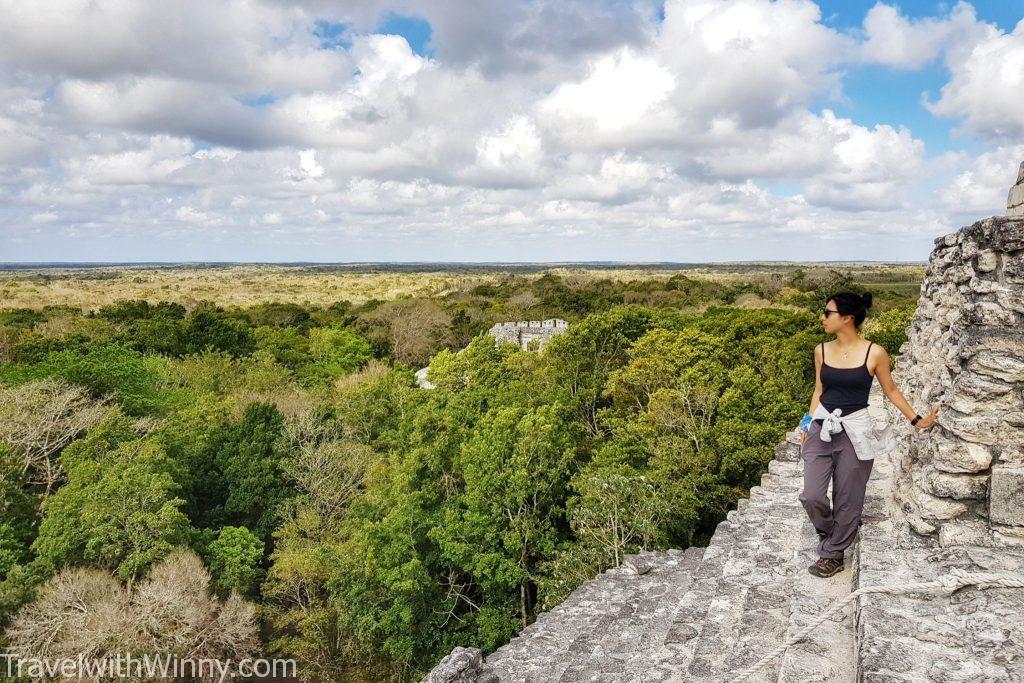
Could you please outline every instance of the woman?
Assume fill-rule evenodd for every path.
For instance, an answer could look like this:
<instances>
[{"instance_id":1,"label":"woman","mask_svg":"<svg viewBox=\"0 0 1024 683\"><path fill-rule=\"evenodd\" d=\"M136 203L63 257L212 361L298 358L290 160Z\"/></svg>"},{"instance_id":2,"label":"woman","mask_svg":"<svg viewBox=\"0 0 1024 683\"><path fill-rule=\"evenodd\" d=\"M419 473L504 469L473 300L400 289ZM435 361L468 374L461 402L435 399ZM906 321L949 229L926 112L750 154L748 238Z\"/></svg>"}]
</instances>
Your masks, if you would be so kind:
<instances>
[{"instance_id":1,"label":"woman","mask_svg":"<svg viewBox=\"0 0 1024 683\"><path fill-rule=\"evenodd\" d=\"M810 423L801 440L801 452L804 463L804 486L799 498L819 536L819 560L808 568L817 577L830 577L843 570L843 552L852 542L859 527L865 492L875 453L883 450L867 414L868 396L873 377L877 377L885 394L917 429L928 429L935 423L938 409L934 407L927 418L916 414L891 377L889 356L883 347L860 338L858 332L872 301L872 295L841 292L829 298L821 315L825 333L836 335L834 340L815 347L816 385L810 404ZM831 480L833 493L831 504L826 493Z\"/></svg>"}]
</instances>

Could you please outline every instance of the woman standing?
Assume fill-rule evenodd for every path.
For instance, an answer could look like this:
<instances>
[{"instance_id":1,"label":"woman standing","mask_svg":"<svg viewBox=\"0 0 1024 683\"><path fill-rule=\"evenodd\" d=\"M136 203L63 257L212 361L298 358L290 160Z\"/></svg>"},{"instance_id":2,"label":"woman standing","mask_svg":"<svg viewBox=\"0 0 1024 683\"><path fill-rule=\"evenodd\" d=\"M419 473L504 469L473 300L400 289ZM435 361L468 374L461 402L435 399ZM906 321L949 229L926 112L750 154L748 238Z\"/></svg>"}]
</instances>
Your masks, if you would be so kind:
<instances>
[{"instance_id":1,"label":"woman standing","mask_svg":"<svg viewBox=\"0 0 1024 683\"><path fill-rule=\"evenodd\" d=\"M859 336L859 329L872 302L872 295L841 292L829 298L821 315L825 332L836 336L834 340L815 347L816 385L810 404L810 422L800 441L804 467L804 486L799 498L819 536L819 560L808 568L811 574L821 577L830 577L843 570L844 551L852 542L859 528L866 488L875 455L883 449L867 413L868 397L873 378L877 377L886 397L919 429L929 429L934 423L939 409L933 408L928 418L917 414L891 378L889 356L884 348ZM832 485L832 501L826 496L830 481Z\"/></svg>"}]
</instances>

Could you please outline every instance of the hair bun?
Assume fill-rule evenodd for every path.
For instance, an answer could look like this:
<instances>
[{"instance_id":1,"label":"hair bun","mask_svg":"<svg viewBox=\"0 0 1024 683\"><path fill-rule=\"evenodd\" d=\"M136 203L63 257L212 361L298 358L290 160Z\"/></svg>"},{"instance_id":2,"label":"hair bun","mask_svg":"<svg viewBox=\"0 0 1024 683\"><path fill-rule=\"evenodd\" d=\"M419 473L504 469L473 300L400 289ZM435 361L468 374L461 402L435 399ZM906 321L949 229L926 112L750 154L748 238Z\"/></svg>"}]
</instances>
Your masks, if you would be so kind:
<instances>
[{"instance_id":1,"label":"hair bun","mask_svg":"<svg viewBox=\"0 0 1024 683\"><path fill-rule=\"evenodd\" d=\"M872 303L872 294L869 292L865 292L862 296L862 305L865 310L871 307Z\"/></svg>"}]
</instances>

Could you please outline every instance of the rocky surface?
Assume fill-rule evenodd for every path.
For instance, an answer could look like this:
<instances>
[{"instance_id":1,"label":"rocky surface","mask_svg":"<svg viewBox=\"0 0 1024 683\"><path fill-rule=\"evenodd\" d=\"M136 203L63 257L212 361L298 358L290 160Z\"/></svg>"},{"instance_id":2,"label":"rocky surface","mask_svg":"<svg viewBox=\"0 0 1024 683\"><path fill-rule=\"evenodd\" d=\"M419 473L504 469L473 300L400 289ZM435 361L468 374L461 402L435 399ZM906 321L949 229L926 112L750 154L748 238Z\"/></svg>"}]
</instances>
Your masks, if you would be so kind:
<instances>
[{"instance_id":1,"label":"rocky surface","mask_svg":"<svg viewBox=\"0 0 1024 683\"><path fill-rule=\"evenodd\" d=\"M915 532L938 535L940 543L960 544L970 535L972 542L1024 545L1024 308L1024 220L993 217L937 239L922 286L917 310L893 375L900 377L902 392L923 415L929 406L940 407L937 425L924 439L910 439L910 432L903 431L896 493L897 498ZM905 418L892 408L892 419L901 421Z\"/></svg>"}]
</instances>

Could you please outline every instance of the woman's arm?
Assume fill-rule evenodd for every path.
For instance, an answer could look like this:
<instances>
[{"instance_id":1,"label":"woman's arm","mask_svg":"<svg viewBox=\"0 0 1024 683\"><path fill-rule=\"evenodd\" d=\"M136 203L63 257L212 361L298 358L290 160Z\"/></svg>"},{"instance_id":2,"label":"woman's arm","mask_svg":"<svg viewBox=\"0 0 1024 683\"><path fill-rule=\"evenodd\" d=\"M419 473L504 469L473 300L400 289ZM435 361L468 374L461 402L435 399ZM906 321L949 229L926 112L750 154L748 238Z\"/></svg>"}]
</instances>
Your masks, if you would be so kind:
<instances>
[{"instance_id":1,"label":"woman's arm","mask_svg":"<svg viewBox=\"0 0 1024 683\"><path fill-rule=\"evenodd\" d=\"M874 367L874 373L887 398L910 420L914 418L917 413L904 396L890 374L890 357L884 348L876 344L872 347L878 349L872 353ZM938 411L937 407L932 409L931 414L923 417L915 426L921 429L925 429L931 426L935 421Z\"/></svg>"},{"instance_id":2,"label":"woman's arm","mask_svg":"<svg viewBox=\"0 0 1024 683\"><path fill-rule=\"evenodd\" d=\"M821 358L820 345L814 346L814 357L816 373L815 374L815 388L811 398L809 413L813 415L816 408L819 402L823 389L820 378ZM802 446L808 437L808 432L802 432L800 445Z\"/></svg>"},{"instance_id":3,"label":"woman's arm","mask_svg":"<svg viewBox=\"0 0 1024 683\"><path fill-rule=\"evenodd\" d=\"M815 388L811 399L809 413L813 415L819 402L823 389L820 377L820 371L822 362L821 349L821 344L815 346L814 351L815 373Z\"/></svg>"}]
</instances>

